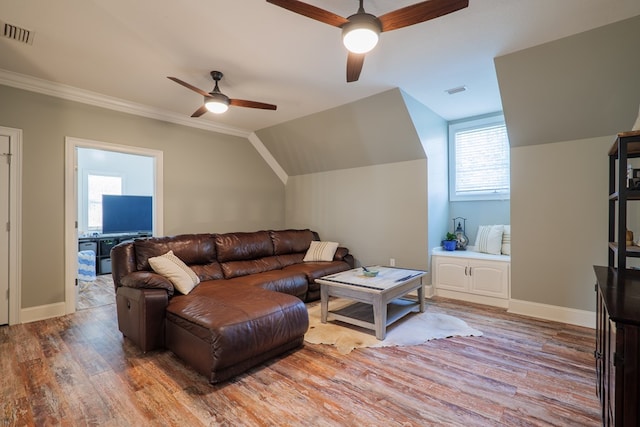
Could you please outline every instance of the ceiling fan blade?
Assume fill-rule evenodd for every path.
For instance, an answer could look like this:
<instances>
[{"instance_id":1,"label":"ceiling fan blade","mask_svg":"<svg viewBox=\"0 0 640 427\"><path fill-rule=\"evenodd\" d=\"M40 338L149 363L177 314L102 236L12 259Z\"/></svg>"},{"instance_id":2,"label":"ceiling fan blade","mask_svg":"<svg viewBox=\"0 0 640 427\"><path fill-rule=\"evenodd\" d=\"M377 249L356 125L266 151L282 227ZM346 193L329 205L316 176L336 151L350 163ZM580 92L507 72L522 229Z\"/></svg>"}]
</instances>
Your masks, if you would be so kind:
<instances>
[{"instance_id":1,"label":"ceiling fan blade","mask_svg":"<svg viewBox=\"0 0 640 427\"><path fill-rule=\"evenodd\" d=\"M469 0L430 0L408 6L385 14L378 17L382 25L382 32L389 31L405 27L427 21L453 12L468 7Z\"/></svg>"},{"instance_id":2,"label":"ceiling fan blade","mask_svg":"<svg viewBox=\"0 0 640 427\"><path fill-rule=\"evenodd\" d=\"M358 54L350 52L349 51L347 61L346 78L347 82L353 82L358 80L362 69L365 57L365 54Z\"/></svg>"},{"instance_id":3,"label":"ceiling fan blade","mask_svg":"<svg viewBox=\"0 0 640 427\"><path fill-rule=\"evenodd\" d=\"M208 111L205 105L203 105L190 116L192 117L199 117L201 116Z\"/></svg>"},{"instance_id":4,"label":"ceiling fan blade","mask_svg":"<svg viewBox=\"0 0 640 427\"><path fill-rule=\"evenodd\" d=\"M267 0L267 2L281 7L293 12L321 22L337 27L341 27L349 21L345 18L320 8L295 0Z\"/></svg>"},{"instance_id":5,"label":"ceiling fan blade","mask_svg":"<svg viewBox=\"0 0 640 427\"><path fill-rule=\"evenodd\" d=\"M276 105L259 102L246 100L236 99L229 99L230 105L235 106L253 108L271 110L276 110L277 106Z\"/></svg>"},{"instance_id":6,"label":"ceiling fan blade","mask_svg":"<svg viewBox=\"0 0 640 427\"><path fill-rule=\"evenodd\" d=\"M210 94L194 86L179 79L175 77L166 77L169 79L200 94L206 97L211 95Z\"/></svg>"}]
</instances>

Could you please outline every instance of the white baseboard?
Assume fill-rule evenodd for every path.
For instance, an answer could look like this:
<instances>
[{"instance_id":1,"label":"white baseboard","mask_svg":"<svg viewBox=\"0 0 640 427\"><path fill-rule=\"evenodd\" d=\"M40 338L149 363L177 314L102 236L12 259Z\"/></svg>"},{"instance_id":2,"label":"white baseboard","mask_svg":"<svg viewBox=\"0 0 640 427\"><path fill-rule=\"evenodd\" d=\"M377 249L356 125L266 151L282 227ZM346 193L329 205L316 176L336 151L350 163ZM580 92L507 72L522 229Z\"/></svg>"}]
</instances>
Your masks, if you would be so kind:
<instances>
[{"instance_id":1,"label":"white baseboard","mask_svg":"<svg viewBox=\"0 0 640 427\"><path fill-rule=\"evenodd\" d=\"M424 290L425 294L425 298L432 298L435 294L435 287L432 285L425 285Z\"/></svg>"},{"instance_id":2,"label":"white baseboard","mask_svg":"<svg viewBox=\"0 0 640 427\"><path fill-rule=\"evenodd\" d=\"M20 323L27 323L51 318L66 315L66 306L64 302L60 302L62 303L57 303L33 307L25 308L21 310L20 315Z\"/></svg>"},{"instance_id":3,"label":"white baseboard","mask_svg":"<svg viewBox=\"0 0 640 427\"><path fill-rule=\"evenodd\" d=\"M480 304L503 308L509 308L509 300L504 298L500 298L480 295L463 292L441 289L436 288L435 293L438 296L470 302Z\"/></svg>"},{"instance_id":4,"label":"white baseboard","mask_svg":"<svg viewBox=\"0 0 640 427\"><path fill-rule=\"evenodd\" d=\"M591 328L595 328L596 324L596 313L594 312L533 302L510 299L508 311L510 313L528 316L580 326Z\"/></svg>"}]
</instances>

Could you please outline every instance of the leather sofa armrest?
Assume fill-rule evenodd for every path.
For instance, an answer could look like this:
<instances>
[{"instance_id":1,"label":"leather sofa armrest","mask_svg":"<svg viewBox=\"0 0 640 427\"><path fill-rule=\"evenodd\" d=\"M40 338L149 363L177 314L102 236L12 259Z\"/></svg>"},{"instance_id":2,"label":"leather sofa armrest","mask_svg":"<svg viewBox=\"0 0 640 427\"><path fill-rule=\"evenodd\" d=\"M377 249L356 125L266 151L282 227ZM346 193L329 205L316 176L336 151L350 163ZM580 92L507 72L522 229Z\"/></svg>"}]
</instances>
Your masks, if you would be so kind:
<instances>
[{"instance_id":1,"label":"leather sofa armrest","mask_svg":"<svg viewBox=\"0 0 640 427\"><path fill-rule=\"evenodd\" d=\"M161 289L139 289L121 286L116 293L116 299L118 326L120 331L144 352L150 351L164 347L165 324L165 311L168 304L168 296L166 291Z\"/></svg>"},{"instance_id":2,"label":"leather sofa armrest","mask_svg":"<svg viewBox=\"0 0 640 427\"><path fill-rule=\"evenodd\" d=\"M135 271L121 278L121 283L123 287L139 289L163 289L167 291L167 296L170 297L174 295L174 285L166 278L156 273L147 271Z\"/></svg>"},{"instance_id":3,"label":"leather sofa armrest","mask_svg":"<svg viewBox=\"0 0 640 427\"><path fill-rule=\"evenodd\" d=\"M339 261L343 261L346 255L347 256L349 254L349 250L347 248L343 247L338 247L334 255L334 260Z\"/></svg>"},{"instance_id":4,"label":"leather sofa armrest","mask_svg":"<svg viewBox=\"0 0 640 427\"><path fill-rule=\"evenodd\" d=\"M351 268L354 268L355 264L355 260L354 258L349 252L348 248L342 247L338 247L334 256L334 260L337 261L343 261L350 265Z\"/></svg>"}]
</instances>

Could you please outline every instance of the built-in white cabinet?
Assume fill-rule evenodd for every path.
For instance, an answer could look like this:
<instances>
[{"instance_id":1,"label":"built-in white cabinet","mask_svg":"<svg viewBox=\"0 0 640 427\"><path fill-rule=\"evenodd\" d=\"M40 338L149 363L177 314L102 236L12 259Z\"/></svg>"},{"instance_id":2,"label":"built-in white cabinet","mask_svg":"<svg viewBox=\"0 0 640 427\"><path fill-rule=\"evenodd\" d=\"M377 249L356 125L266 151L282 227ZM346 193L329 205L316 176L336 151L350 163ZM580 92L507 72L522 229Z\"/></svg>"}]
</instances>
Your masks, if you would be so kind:
<instances>
[{"instance_id":1,"label":"built-in white cabinet","mask_svg":"<svg viewBox=\"0 0 640 427\"><path fill-rule=\"evenodd\" d=\"M436 295L507 308L510 295L510 257L502 255L492 255L469 251L447 251L437 248L432 252L432 269L433 283Z\"/></svg>"}]
</instances>

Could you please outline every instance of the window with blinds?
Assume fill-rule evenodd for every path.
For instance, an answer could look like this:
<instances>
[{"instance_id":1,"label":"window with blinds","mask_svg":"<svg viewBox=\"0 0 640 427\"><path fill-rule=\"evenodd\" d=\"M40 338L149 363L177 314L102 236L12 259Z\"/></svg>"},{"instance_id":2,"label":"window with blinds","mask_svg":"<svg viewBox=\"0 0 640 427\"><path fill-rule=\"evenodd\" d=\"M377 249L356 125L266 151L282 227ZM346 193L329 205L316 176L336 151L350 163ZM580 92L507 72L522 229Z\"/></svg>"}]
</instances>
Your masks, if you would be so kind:
<instances>
[{"instance_id":1,"label":"window with blinds","mask_svg":"<svg viewBox=\"0 0 640 427\"><path fill-rule=\"evenodd\" d=\"M450 178L450 201L470 200L508 199L510 194L510 162L508 137L504 117L501 115L450 124L449 128Z\"/></svg>"}]
</instances>

